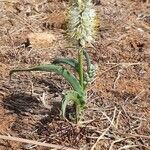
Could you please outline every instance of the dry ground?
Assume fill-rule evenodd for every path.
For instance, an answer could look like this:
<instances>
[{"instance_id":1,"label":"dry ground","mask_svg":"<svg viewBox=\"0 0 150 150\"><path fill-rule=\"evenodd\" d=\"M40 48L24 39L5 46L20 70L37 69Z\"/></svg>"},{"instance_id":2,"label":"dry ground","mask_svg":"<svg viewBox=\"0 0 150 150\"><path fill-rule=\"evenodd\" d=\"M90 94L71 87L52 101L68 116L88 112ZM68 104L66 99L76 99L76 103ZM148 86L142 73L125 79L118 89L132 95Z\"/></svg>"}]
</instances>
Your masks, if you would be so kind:
<instances>
[{"instance_id":1,"label":"dry ground","mask_svg":"<svg viewBox=\"0 0 150 150\"><path fill-rule=\"evenodd\" d=\"M10 81L9 76L9 72L12 68L33 66L37 64L51 62L55 56L72 57L76 55L76 51L71 48L67 48L67 43L64 37L65 25L65 20L63 12L66 10L68 3L64 0L9 0L1 0L0 3L0 135L9 135L44 142L71 147L76 149L89 150L145 150L150 149L150 67L150 5L148 1L136 0L101 0L101 4L94 6L99 14L100 22L100 26L94 48L87 48L95 63L99 66L95 80L88 90L88 101L86 110L82 122L78 125L68 122L59 116L61 95L65 90L69 88L68 84L57 75L46 73L21 73L14 75ZM24 143L0 140L0 150L48 150L46 148ZM44 98L48 105L44 106L41 99Z\"/></svg>"}]
</instances>

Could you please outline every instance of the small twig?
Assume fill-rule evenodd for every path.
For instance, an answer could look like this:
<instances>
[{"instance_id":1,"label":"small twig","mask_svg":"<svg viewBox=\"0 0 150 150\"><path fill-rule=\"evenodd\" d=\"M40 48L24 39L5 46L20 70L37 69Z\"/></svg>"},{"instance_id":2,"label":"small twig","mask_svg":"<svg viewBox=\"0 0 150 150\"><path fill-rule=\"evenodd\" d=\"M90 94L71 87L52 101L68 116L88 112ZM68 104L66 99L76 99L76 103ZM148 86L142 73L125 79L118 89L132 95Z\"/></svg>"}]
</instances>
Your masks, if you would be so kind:
<instances>
[{"instance_id":1,"label":"small twig","mask_svg":"<svg viewBox=\"0 0 150 150\"><path fill-rule=\"evenodd\" d=\"M105 129L103 133L102 132L101 136L99 136L97 140L93 146L92 146L91 150L94 150L98 142L102 139L103 139L104 135L108 132L111 126L111 124L109 127Z\"/></svg>"},{"instance_id":2,"label":"small twig","mask_svg":"<svg viewBox=\"0 0 150 150\"><path fill-rule=\"evenodd\" d=\"M68 147L58 145L54 144L45 143L32 140L25 139L16 137L1 135L0 134L0 139L7 140L9 140L19 142L31 144L42 146L52 148L64 150L76 150L76 149Z\"/></svg>"},{"instance_id":3,"label":"small twig","mask_svg":"<svg viewBox=\"0 0 150 150\"><path fill-rule=\"evenodd\" d=\"M109 68L101 73L100 73L99 77L100 76L109 71L119 66L119 64L117 64L114 66Z\"/></svg>"},{"instance_id":4,"label":"small twig","mask_svg":"<svg viewBox=\"0 0 150 150\"><path fill-rule=\"evenodd\" d=\"M117 117L116 116L116 121L115 128L118 129L118 127L120 116L122 112L120 111L119 110Z\"/></svg>"},{"instance_id":5,"label":"small twig","mask_svg":"<svg viewBox=\"0 0 150 150\"><path fill-rule=\"evenodd\" d=\"M140 65L145 64L147 63L136 62L138 63L108 63L106 64L113 65L120 65L127 68L127 67L135 65Z\"/></svg>"},{"instance_id":6,"label":"small twig","mask_svg":"<svg viewBox=\"0 0 150 150\"><path fill-rule=\"evenodd\" d=\"M95 138L95 136L91 137L92 136L88 136L85 138L92 139L96 139L100 138L96 136ZM104 137L100 139L104 140L109 140L111 138Z\"/></svg>"},{"instance_id":7,"label":"small twig","mask_svg":"<svg viewBox=\"0 0 150 150\"><path fill-rule=\"evenodd\" d=\"M91 150L94 150L99 141L102 139L112 126L114 123L114 121L116 116L116 112L117 110L115 106L114 114L110 124L108 127L108 129L107 127L104 131L99 137L95 143L92 147Z\"/></svg>"},{"instance_id":8,"label":"small twig","mask_svg":"<svg viewBox=\"0 0 150 150\"><path fill-rule=\"evenodd\" d=\"M47 104L46 99L46 95L44 91L42 95L40 98L39 98L42 103L44 106L46 108L50 110L52 107L51 106Z\"/></svg>"},{"instance_id":9,"label":"small twig","mask_svg":"<svg viewBox=\"0 0 150 150\"><path fill-rule=\"evenodd\" d=\"M94 119L90 119L92 120L80 121L79 122L80 125L85 124L89 124L94 121L96 120Z\"/></svg>"},{"instance_id":10,"label":"small twig","mask_svg":"<svg viewBox=\"0 0 150 150\"><path fill-rule=\"evenodd\" d=\"M122 141L128 138L122 138L117 140L116 140L112 142L109 148L109 150L113 150L113 148L114 144Z\"/></svg>"},{"instance_id":11,"label":"small twig","mask_svg":"<svg viewBox=\"0 0 150 150\"><path fill-rule=\"evenodd\" d=\"M119 150L121 150L125 149L125 150L130 148L139 147L141 145L128 145L124 146L118 149Z\"/></svg>"},{"instance_id":12,"label":"small twig","mask_svg":"<svg viewBox=\"0 0 150 150\"><path fill-rule=\"evenodd\" d=\"M112 121L108 115L104 112L100 110L101 113L103 114L113 127L115 127L114 123Z\"/></svg>"},{"instance_id":13,"label":"small twig","mask_svg":"<svg viewBox=\"0 0 150 150\"><path fill-rule=\"evenodd\" d=\"M150 139L150 136L137 134L132 134L128 133L127 135L127 133L123 134L124 133L118 133L123 135L126 136L139 137L141 138Z\"/></svg>"},{"instance_id":14,"label":"small twig","mask_svg":"<svg viewBox=\"0 0 150 150\"><path fill-rule=\"evenodd\" d=\"M144 93L145 93L145 90L143 90L133 98L130 102L133 102L138 98Z\"/></svg>"},{"instance_id":15,"label":"small twig","mask_svg":"<svg viewBox=\"0 0 150 150\"><path fill-rule=\"evenodd\" d=\"M117 84L119 79L120 79L121 75L122 71L123 73L123 68L119 69L117 76L117 77L114 82L113 89L116 89Z\"/></svg>"},{"instance_id":16,"label":"small twig","mask_svg":"<svg viewBox=\"0 0 150 150\"><path fill-rule=\"evenodd\" d=\"M114 144L122 141L127 139L137 137L141 137L142 136L143 138L143 135L139 135L129 134L121 134L129 137L119 139L112 142L109 148L109 150L113 150L113 148ZM143 146L147 148L149 147L142 145L127 145L125 146L124 146L118 149L119 150L130 148L135 147ZM147 137L148 139L148 136L146 136ZM145 136L144 137L145 139ZM149 138L150 138L150 137L149 137Z\"/></svg>"},{"instance_id":17,"label":"small twig","mask_svg":"<svg viewBox=\"0 0 150 150\"><path fill-rule=\"evenodd\" d=\"M17 1L7 0L0 0L0 2L4 2L11 3L17 3Z\"/></svg>"}]
</instances>

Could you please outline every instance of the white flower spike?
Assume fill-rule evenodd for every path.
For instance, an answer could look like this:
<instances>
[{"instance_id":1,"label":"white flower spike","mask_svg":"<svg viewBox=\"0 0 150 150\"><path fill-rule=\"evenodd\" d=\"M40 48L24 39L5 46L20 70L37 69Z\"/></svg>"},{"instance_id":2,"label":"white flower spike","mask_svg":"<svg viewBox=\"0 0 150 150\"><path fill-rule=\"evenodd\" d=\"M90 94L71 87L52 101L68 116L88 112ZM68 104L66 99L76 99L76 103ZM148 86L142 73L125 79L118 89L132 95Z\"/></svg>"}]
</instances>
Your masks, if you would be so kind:
<instances>
[{"instance_id":1,"label":"white flower spike","mask_svg":"<svg viewBox=\"0 0 150 150\"><path fill-rule=\"evenodd\" d=\"M68 35L72 42L77 43L78 43L83 47L85 47L86 43L91 43L94 41L95 31L96 33L97 21L97 16L95 10L93 9L93 5L91 1L92 0L72 0L70 7L68 11Z\"/></svg>"}]
</instances>

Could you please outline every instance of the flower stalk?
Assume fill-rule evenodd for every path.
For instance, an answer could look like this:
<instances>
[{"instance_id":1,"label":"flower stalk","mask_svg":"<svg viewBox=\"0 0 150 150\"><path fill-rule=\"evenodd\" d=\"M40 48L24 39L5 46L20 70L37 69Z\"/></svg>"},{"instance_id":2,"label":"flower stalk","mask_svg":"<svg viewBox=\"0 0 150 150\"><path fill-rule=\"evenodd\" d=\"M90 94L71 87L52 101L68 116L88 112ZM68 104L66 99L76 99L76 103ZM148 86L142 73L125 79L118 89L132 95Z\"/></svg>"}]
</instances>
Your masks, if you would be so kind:
<instances>
[{"instance_id":1,"label":"flower stalk","mask_svg":"<svg viewBox=\"0 0 150 150\"><path fill-rule=\"evenodd\" d=\"M83 68L83 49L80 45L78 52L78 56L79 68L79 78L80 84L82 88L83 91L84 89L84 81Z\"/></svg>"}]
</instances>

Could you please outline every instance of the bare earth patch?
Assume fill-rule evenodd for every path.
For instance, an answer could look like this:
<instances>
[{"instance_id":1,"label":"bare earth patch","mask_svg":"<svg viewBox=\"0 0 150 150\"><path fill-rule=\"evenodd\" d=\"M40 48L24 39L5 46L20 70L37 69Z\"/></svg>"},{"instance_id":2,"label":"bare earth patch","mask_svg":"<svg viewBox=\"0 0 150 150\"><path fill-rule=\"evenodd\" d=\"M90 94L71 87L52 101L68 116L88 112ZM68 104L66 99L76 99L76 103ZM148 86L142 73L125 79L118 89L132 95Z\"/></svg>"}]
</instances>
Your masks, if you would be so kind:
<instances>
[{"instance_id":1,"label":"bare earth patch","mask_svg":"<svg viewBox=\"0 0 150 150\"><path fill-rule=\"evenodd\" d=\"M87 108L84 113L83 120L77 125L60 118L60 104L62 93L70 87L64 80L54 74L44 73L21 73L13 75L11 81L9 77L9 71L14 68L28 67L43 63L50 63L54 57L75 57L76 51L68 47L65 37L65 11L68 5L67 1L60 0L28 1L16 0L8 1L0 1L0 135L9 135L17 137L64 146L76 149L89 150L146 150L150 149L150 10L150 5L148 1L136 0L101 0L101 4L95 6L100 18L100 26L94 47L89 47L88 50L98 68L95 80L89 88ZM0 139L0 150L47 150L48 148L36 145ZM43 104L43 98L47 104Z\"/></svg>"}]
</instances>

